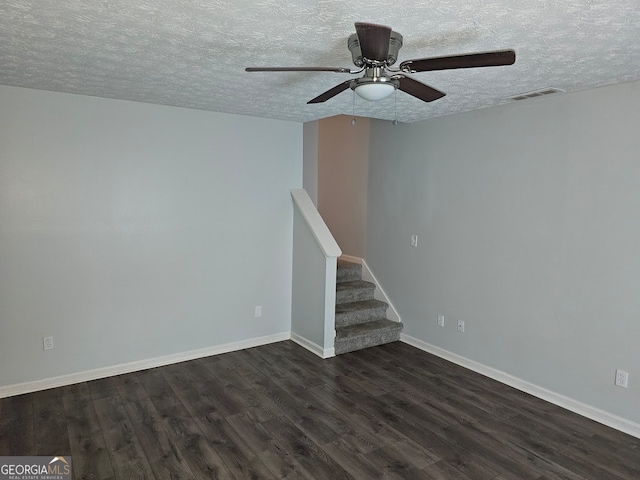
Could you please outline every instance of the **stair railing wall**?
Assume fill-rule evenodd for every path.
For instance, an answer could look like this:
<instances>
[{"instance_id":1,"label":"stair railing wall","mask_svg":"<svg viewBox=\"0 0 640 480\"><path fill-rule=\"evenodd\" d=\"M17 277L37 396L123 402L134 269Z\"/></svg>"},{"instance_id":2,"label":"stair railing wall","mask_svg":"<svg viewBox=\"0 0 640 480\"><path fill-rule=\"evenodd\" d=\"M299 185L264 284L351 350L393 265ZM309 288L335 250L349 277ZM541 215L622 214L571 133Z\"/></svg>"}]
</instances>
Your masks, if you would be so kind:
<instances>
[{"instance_id":1,"label":"stair railing wall","mask_svg":"<svg viewBox=\"0 0 640 480\"><path fill-rule=\"evenodd\" d=\"M322 358L334 357L336 280L337 259L342 252L306 191L302 189L292 189L291 193L294 206L292 313L291 339Z\"/></svg>"}]
</instances>

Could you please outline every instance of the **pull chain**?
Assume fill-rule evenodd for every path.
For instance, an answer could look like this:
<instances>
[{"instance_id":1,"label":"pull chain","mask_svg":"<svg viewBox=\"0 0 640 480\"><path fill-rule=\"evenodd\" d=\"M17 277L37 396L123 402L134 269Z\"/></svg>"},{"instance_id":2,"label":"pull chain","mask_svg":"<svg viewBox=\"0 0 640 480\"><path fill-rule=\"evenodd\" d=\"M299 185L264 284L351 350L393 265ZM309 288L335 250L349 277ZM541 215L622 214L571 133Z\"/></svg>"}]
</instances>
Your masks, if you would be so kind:
<instances>
[{"instance_id":1,"label":"pull chain","mask_svg":"<svg viewBox=\"0 0 640 480\"><path fill-rule=\"evenodd\" d=\"M351 121L351 125L354 126L356 125L355 111L355 107L356 95L355 90L352 90L353 94L353 102L352 107L353 117Z\"/></svg>"},{"instance_id":2,"label":"pull chain","mask_svg":"<svg viewBox=\"0 0 640 480\"><path fill-rule=\"evenodd\" d=\"M394 119L392 123L395 127L398 123L397 116L397 88L394 92Z\"/></svg>"}]
</instances>

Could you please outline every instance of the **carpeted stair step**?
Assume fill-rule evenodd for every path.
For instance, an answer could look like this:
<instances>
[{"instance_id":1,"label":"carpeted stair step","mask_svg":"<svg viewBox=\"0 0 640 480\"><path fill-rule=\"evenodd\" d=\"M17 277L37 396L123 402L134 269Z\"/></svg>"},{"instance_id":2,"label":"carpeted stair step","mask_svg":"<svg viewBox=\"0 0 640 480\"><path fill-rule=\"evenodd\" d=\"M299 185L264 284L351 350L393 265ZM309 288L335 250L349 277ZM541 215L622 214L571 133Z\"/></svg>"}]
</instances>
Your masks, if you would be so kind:
<instances>
[{"instance_id":1,"label":"carpeted stair step","mask_svg":"<svg viewBox=\"0 0 640 480\"><path fill-rule=\"evenodd\" d=\"M335 319L336 336L335 341L335 351L336 355L399 340L403 326L402 323L390 321L386 317L388 304L374 298L375 284L362 280L362 265L360 264L338 259L337 270Z\"/></svg>"},{"instance_id":2,"label":"carpeted stair step","mask_svg":"<svg viewBox=\"0 0 640 480\"><path fill-rule=\"evenodd\" d=\"M386 319L379 319L363 323L340 327L336 327L335 350L336 355L388 343L399 340L403 324Z\"/></svg>"},{"instance_id":3,"label":"carpeted stair step","mask_svg":"<svg viewBox=\"0 0 640 480\"><path fill-rule=\"evenodd\" d=\"M335 326L339 327L358 324L374 320L386 318L386 311L388 307L387 303L374 299L370 299L346 303L337 304L335 310Z\"/></svg>"},{"instance_id":4,"label":"carpeted stair step","mask_svg":"<svg viewBox=\"0 0 640 480\"><path fill-rule=\"evenodd\" d=\"M337 283L347 282L352 281L360 280L361 278L362 266L359 264L338 259L337 262Z\"/></svg>"},{"instance_id":5,"label":"carpeted stair step","mask_svg":"<svg viewBox=\"0 0 640 480\"><path fill-rule=\"evenodd\" d=\"M336 304L340 304L364 300L373 299L374 291L376 287L373 283L361 280L355 280L353 281L343 282L336 284Z\"/></svg>"}]
</instances>

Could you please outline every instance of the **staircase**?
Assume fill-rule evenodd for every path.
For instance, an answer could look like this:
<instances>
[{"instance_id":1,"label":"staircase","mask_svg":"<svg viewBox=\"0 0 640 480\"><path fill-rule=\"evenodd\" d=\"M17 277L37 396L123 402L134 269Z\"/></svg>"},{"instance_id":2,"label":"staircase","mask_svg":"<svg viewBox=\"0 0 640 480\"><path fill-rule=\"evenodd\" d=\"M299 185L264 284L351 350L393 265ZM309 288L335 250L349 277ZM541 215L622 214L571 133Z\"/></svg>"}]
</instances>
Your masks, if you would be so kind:
<instances>
[{"instance_id":1,"label":"staircase","mask_svg":"<svg viewBox=\"0 0 640 480\"><path fill-rule=\"evenodd\" d=\"M373 293L375 289L375 284L362 280L362 265L338 259L337 268L337 278L335 320L336 335L335 342L335 351L336 355L399 340L403 324L386 319L387 303L374 299Z\"/></svg>"}]
</instances>

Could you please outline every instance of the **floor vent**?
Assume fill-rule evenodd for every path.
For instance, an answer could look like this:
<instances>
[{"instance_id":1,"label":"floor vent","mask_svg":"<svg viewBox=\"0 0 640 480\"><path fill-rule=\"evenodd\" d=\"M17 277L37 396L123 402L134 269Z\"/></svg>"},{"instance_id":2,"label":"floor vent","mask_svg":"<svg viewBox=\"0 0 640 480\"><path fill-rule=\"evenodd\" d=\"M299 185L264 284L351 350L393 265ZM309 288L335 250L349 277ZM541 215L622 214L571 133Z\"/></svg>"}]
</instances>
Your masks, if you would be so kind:
<instances>
[{"instance_id":1,"label":"floor vent","mask_svg":"<svg viewBox=\"0 0 640 480\"><path fill-rule=\"evenodd\" d=\"M509 99L518 101L537 97L550 95L560 93L565 93L565 91L557 88L549 87L529 92L515 95L507 98Z\"/></svg>"}]
</instances>

